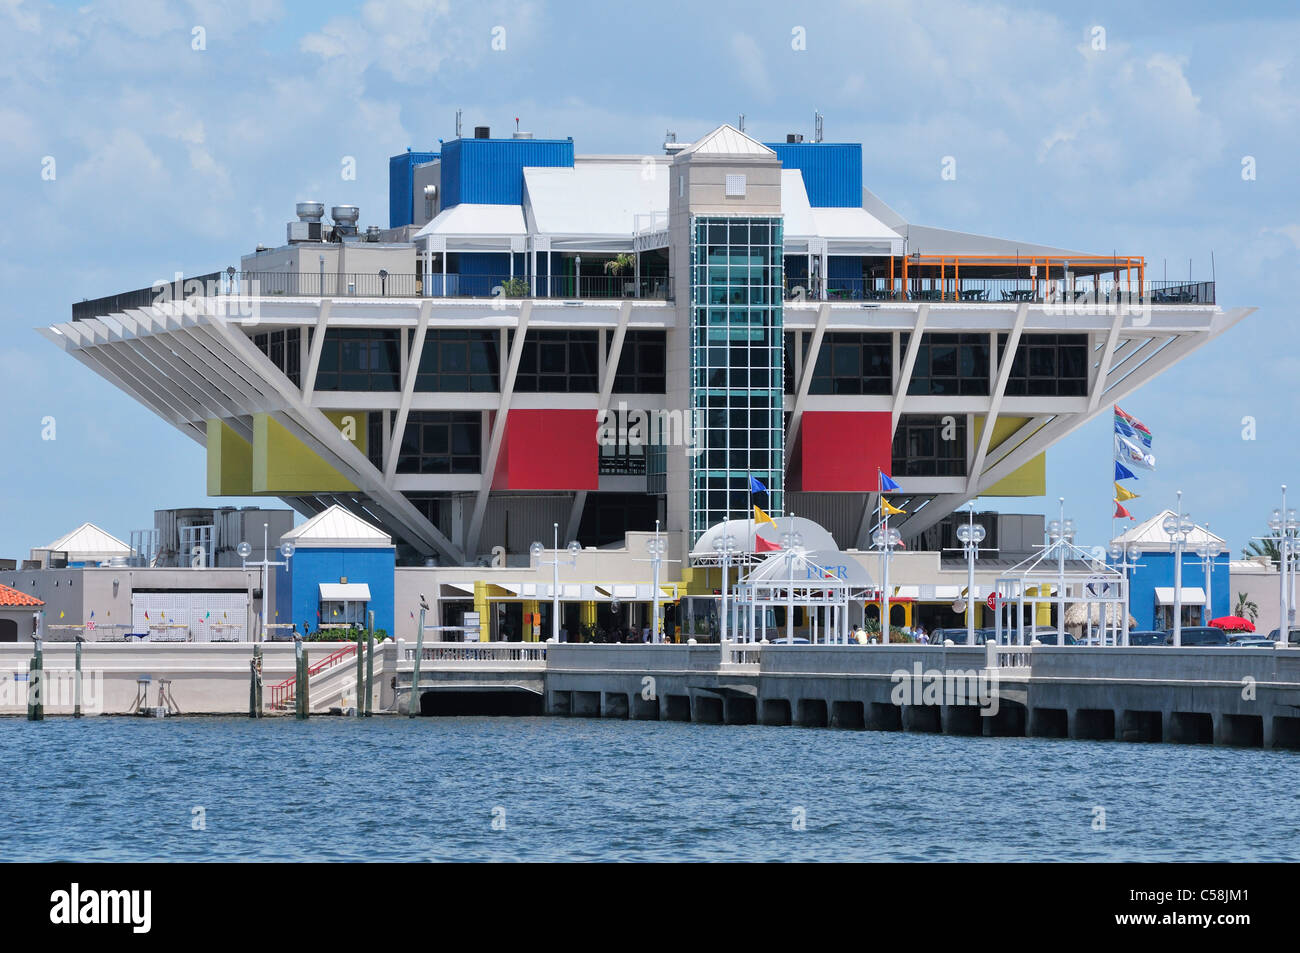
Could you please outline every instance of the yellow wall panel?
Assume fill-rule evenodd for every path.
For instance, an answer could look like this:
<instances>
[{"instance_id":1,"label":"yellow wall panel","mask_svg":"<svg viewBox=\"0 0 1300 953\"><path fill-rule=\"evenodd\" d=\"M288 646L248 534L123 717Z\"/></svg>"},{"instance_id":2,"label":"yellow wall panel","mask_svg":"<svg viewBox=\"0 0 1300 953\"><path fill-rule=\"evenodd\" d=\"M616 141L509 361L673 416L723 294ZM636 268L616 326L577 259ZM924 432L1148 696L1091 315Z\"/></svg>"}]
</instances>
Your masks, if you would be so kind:
<instances>
[{"instance_id":1,"label":"yellow wall panel","mask_svg":"<svg viewBox=\"0 0 1300 953\"><path fill-rule=\"evenodd\" d=\"M252 493L281 495L356 491L357 487L280 423L267 414L256 414L254 418L254 437L252 457ZM346 426L349 434L355 433L354 443L364 454L366 434L366 413L342 411L325 414L341 429Z\"/></svg>"},{"instance_id":2,"label":"yellow wall panel","mask_svg":"<svg viewBox=\"0 0 1300 953\"><path fill-rule=\"evenodd\" d=\"M979 495L995 497L1024 497L1045 495L1045 453L1040 453ZM1029 418L1000 416L995 423L989 449L990 456L1006 440L1028 422ZM982 434L984 417L974 416L974 436L977 444Z\"/></svg>"},{"instance_id":3,"label":"yellow wall panel","mask_svg":"<svg viewBox=\"0 0 1300 953\"><path fill-rule=\"evenodd\" d=\"M207 428L207 495L212 496L248 495L252 492L253 446L223 421L216 419L209 419L206 424Z\"/></svg>"}]
</instances>

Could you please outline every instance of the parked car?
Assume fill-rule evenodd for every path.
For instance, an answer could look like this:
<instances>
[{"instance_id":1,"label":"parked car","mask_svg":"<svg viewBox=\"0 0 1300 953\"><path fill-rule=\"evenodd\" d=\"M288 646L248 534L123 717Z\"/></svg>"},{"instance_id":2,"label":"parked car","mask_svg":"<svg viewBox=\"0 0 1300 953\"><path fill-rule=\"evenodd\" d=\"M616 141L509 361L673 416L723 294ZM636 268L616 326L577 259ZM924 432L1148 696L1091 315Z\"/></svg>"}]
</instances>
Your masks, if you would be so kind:
<instances>
[{"instance_id":1,"label":"parked car","mask_svg":"<svg viewBox=\"0 0 1300 953\"><path fill-rule=\"evenodd\" d=\"M797 636L792 638L784 637L769 640L770 644L787 644L806 645L811 643L807 638Z\"/></svg>"},{"instance_id":2,"label":"parked car","mask_svg":"<svg viewBox=\"0 0 1300 953\"><path fill-rule=\"evenodd\" d=\"M1300 627L1294 627L1289 629L1288 645L1300 645ZM1277 642L1280 637L1280 629L1276 628L1269 633L1268 637L1272 642Z\"/></svg>"},{"instance_id":3,"label":"parked car","mask_svg":"<svg viewBox=\"0 0 1300 953\"><path fill-rule=\"evenodd\" d=\"M1167 644L1169 633L1163 630L1142 630L1138 631L1129 631L1129 646L1162 646Z\"/></svg>"},{"instance_id":4,"label":"parked car","mask_svg":"<svg viewBox=\"0 0 1300 953\"><path fill-rule=\"evenodd\" d=\"M1044 645L1058 645L1058 632L1053 629L1035 629L1029 635L1029 641L1037 641ZM1063 645L1075 645L1079 644L1077 639L1065 632Z\"/></svg>"},{"instance_id":5,"label":"parked car","mask_svg":"<svg viewBox=\"0 0 1300 953\"><path fill-rule=\"evenodd\" d=\"M1275 647L1275 642L1263 636L1259 636L1251 633L1244 633L1231 635L1229 643L1230 647L1258 647L1271 648Z\"/></svg>"},{"instance_id":6,"label":"parked car","mask_svg":"<svg viewBox=\"0 0 1300 953\"><path fill-rule=\"evenodd\" d=\"M1216 627L1206 626L1193 626L1181 628L1181 646L1186 647L1220 647L1229 645L1228 635L1222 630ZM1169 632L1165 643L1172 646L1174 637L1173 632Z\"/></svg>"}]
</instances>

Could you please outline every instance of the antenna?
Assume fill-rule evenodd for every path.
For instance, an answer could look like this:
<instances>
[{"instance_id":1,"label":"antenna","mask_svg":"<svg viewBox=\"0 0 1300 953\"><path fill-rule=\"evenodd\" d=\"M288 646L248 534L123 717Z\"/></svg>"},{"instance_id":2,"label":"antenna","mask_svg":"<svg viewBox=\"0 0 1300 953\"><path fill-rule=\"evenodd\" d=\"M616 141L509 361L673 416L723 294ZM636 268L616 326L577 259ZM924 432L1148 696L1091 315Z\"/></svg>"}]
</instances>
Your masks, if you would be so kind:
<instances>
[{"instance_id":1,"label":"antenna","mask_svg":"<svg viewBox=\"0 0 1300 953\"><path fill-rule=\"evenodd\" d=\"M462 110L458 108L455 114L455 138L461 138L462 126Z\"/></svg>"},{"instance_id":2,"label":"antenna","mask_svg":"<svg viewBox=\"0 0 1300 953\"><path fill-rule=\"evenodd\" d=\"M740 113L738 119L738 129L741 133L745 131L745 118L744 113Z\"/></svg>"},{"instance_id":3,"label":"antenna","mask_svg":"<svg viewBox=\"0 0 1300 953\"><path fill-rule=\"evenodd\" d=\"M823 117L821 113L815 110L814 117L814 142L819 143L823 141Z\"/></svg>"}]
</instances>

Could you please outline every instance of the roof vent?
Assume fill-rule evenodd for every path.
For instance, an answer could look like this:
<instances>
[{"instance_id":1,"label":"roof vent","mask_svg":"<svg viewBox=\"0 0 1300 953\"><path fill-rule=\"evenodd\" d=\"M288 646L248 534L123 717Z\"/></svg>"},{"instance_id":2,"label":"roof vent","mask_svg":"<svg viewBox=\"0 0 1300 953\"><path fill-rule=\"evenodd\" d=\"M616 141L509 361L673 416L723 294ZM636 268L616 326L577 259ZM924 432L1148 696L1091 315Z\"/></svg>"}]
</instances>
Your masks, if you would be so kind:
<instances>
[{"instance_id":1,"label":"roof vent","mask_svg":"<svg viewBox=\"0 0 1300 953\"><path fill-rule=\"evenodd\" d=\"M296 203L296 212L298 219L302 222L311 222L320 223L324 213L324 208L323 203L312 201Z\"/></svg>"},{"instance_id":2,"label":"roof vent","mask_svg":"<svg viewBox=\"0 0 1300 953\"><path fill-rule=\"evenodd\" d=\"M325 209L321 202L297 202L296 209L298 220L287 223L286 230L286 239L288 244L295 244L311 242L318 242L322 240L322 228L321 219Z\"/></svg>"},{"instance_id":3,"label":"roof vent","mask_svg":"<svg viewBox=\"0 0 1300 953\"><path fill-rule=\"evenodd\" d=\"M474 139L490 139L490 127L486 126L474 126Z\"/></svg>"},{"instance_id":4,"label":"roof vent","mask_svg":"<svg viewBox=\"0 0 1300 953\"><path fill-rule=\"evenodd\" d=\"M517 139L533 139L535 135L531 132L523 131L516 131L512 134L512 138Z\"/></svg>"},{"instance_id":5,"label":"roof vent","mask_svg":"<svg viewBox=\"0 0 1300 953\"><path fill-rule=\"evenodd\" d=\"M348 236L357 234L357 224L359 217L359 210L357 206L351 205L331 206L330 216L335 225L334 231L337 236Z\"/></svg>"},{"instance_id":6,"label":"roof vent","mask_svg":"<svg viewBox=\"0 0 1300 953\"><path fill-rule=\"evenodd\" d=\"M366 228L365 239L367 242L376 243L380 241L380 227L376 225L371 225Z\"/></svg>"}]
</instances>

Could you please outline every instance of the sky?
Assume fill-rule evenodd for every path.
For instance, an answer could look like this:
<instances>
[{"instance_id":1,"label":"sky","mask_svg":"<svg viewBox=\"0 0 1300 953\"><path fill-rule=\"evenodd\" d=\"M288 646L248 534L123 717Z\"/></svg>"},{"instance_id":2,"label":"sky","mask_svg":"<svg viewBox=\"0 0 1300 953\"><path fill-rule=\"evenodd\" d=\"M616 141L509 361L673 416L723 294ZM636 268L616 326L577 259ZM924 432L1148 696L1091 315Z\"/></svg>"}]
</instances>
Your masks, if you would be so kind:
<instances>
[{"instance_id":1,"label":"sky","mask_svg":"<svg viewBox=\"0 0 1300 953\"><path fill-rule=\"evenodd\" d=\"M824 114L826 140L864 143L864 183L911 221L1095 252L1146 255L1150 276L1216 278L1219 305L1258 307L1252 316L1132 395L1122 406L1151 428L1158 469L1140 475L1130 510L1142 520L1183 497L1185 510L1240 550L1264 525L1285 481L1300 504L1300 341L1294 301L1300 267L1300 8L1293 4L1145 3L1001 4L959 0L841 0L814 4L667 2L649 4L512 2L279 3L141 0L85 4L0 1L0 256L0 557L22 557L88 519L120 537L152 525L154 508L249 502L206 498L204 449L38 335L33 328L69 320L71 302L147 286L162 278L221 270L260 243L278 245L297 200L359 205L362 224L387 225L387 158L452 137L457 107L465 124L573 138L579 153L655 153L670 129L686 142L743 112L748 133L766 141L812 130L814 109ZM1105 544L1112 529L1110 422L1103 415L1048 451L1046 498L980 501L1007 511L1055 513L1061 496L1083 545ZM956 178L942 176L945 156L955 159Z\"/></svg>"}]
</instances>

